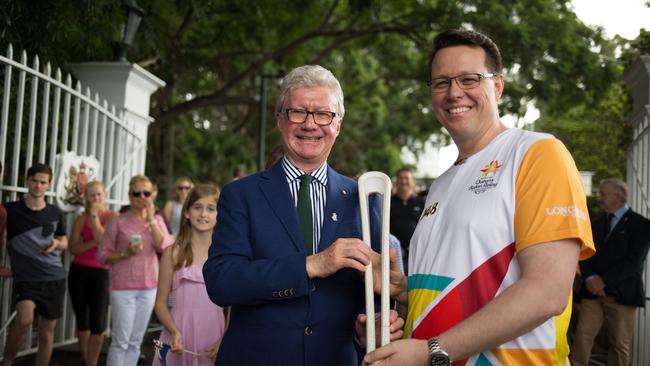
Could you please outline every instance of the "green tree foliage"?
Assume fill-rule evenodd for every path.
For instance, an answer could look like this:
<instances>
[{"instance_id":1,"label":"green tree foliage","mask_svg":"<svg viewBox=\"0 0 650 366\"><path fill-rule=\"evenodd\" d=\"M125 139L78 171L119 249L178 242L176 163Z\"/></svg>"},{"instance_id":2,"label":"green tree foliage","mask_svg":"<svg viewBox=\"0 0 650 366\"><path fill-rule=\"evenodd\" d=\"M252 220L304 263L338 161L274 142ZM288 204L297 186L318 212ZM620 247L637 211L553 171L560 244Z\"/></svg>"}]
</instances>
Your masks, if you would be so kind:
<instances>
[{"instance_id":1,"label":"green tree foliage","mask_svg":"<svg viewBox=\"0 0 650 366\"><path fill-rule=\"evenodd\" d=\"M615 46L621 51L616 72L616 81L610 84L603 98L599 99L592 103L589 99L562 112L556 113L542 113L543 117L536 122L536 129L552 133L563 141L573 156L579 169L595 172L594 178L595 182L608 177L614 177L626 180L627 152L632 136L631 116L632 110L632 98L629 90L625 84L620 78L624 68L630 66L641 55L650 53L650 33L642 28L637 38L633 40L628 40L618 36L614 39L607 52L614 54Z\"/></svg>"},{"instance_id":2,"label":"green tree foliage","mask_svg":"<svg viewBox=\"0 0 650 366\"><path fill-rule=\"evenodd\" d=\"M423 1L323 0L193 1L137 0L147 14L129 57L166 81L168 86L154 95L152 114L157 121L150 126L148 173L159 178L186 175L227 182L235 166L245 167L249 172L255 170L259 105L259 74L272 74L304 64L318 63L332 70L341 81L346 99L346 113L341 134L329 162L350 176L371 168L392 173L400 165L399 152L404 145L416 149L433 134L446 136L432 114L428 89L426 85L428 54L433 36L443 29L466 27L487 33L501 46L506 70L506 93L501 104L502 112L524 115L528 101L534 100L545 112L556 113L582 103L597 105L616 76L615 59L602 49L609 47L600 30L592 30L579 21L569 8L567 0L511 0ZM110 59L110 41L118 34L121 20L118 0L69 2L62 0L42 1L16 2L0 11L5 27L1 39L60 62L102 60ZM267 112L267 151L281 142L275 128L274 107L278 84L269 78ZM29 18L41 20L38 24L14 21ZM26 33L37 34L34 38L24 39Z\"/></svg>"},{"instance_id":3,"label":"green tree foliage","mask_svg":"<svg viewBox=\"0 0 650 366\"><path fill-rule=\"evenodd\" d=\"M595 182L608 177L614 177L625 179L626 153L631 137L630 115L631 111L631 98L627 90L622 83L614 83L607 92L606 96L599 101L595 107L591 107L584 103L570 109L566 112L558 115L547 115L536 122L536 127L540 130L550 132L562 140L573 156L579 170L595 171L594 180Z\"/></svg>"}]
</instances>

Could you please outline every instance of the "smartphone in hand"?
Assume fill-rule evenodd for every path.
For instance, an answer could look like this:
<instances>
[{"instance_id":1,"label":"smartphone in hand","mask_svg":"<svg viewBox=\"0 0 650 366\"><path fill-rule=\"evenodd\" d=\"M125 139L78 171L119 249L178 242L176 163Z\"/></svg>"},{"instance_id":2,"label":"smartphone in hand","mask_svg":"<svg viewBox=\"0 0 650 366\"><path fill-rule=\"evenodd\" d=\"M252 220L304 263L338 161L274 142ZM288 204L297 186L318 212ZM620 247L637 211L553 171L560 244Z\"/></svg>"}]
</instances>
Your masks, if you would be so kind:
<instances>
[{"instance_id":1,"label":"smartphone in hand","mask_svg":"<svg viewBox=\"0 0 650 366\"><path fill-rule=\"evenodd\" d=\"M141 243L141 235L137 234L133 234L131 237L130 244L132 246L139 246Z\"/></svg>"}]
</instances>

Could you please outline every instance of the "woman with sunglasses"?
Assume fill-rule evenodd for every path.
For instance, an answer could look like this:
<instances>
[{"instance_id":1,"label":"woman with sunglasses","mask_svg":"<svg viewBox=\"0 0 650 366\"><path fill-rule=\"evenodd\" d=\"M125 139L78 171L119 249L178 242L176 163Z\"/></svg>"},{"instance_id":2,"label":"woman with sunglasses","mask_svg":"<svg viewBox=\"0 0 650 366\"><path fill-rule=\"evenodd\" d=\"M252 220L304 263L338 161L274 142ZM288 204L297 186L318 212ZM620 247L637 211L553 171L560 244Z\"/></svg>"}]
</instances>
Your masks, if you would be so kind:
<instances>
[{"instance_id":1,"label":"woman with sunglasses","mask_svg":"<svg viewBox=\"0 0 650 366\"><path fill-rule=\"evenodd\" d=\"M172 235L176 236L179 232L181 219L181 212L183 204L188 195L189 191L193 188L193 183L191 179L187 177L180 177L175 182L174 187L173 199L166 202L163 208L163 214L165 219L170 226L171 227Z\"/></svg>"},{"instance_id":2,"label":"woman with sunglasses","mask_svg":"<svg viewBox=\"0 0 650 366\"><path fill-rule=\"evenodd\" d=\"M112 326L111 331L111 342L107 358L107 366L135 366L138 361L141 343L154 306L159 268L158 258L156 253L160 253L171 244L173 239L166 229L163 217L156 214L153 202L153 185L147 176L137 175L132 178L129 184L130 209L125 213L109 221L98 251L97 258L100 262L109 264L111 290L110 297Z\"/></svg>"}]
</instances>

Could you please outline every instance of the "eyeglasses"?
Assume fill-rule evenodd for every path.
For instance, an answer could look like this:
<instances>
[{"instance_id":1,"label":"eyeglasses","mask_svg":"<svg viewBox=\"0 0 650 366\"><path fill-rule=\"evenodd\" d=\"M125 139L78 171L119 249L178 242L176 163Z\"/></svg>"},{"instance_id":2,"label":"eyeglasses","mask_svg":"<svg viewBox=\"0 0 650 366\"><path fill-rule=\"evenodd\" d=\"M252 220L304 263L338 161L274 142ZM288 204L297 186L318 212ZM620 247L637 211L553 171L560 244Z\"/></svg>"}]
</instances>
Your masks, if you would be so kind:
<instances>
[{"instance_id":1,"label":"eyeglasses","mask_svg":"<svg viewBox=\"0 0 650 366\"><path fill-rule=\"evenodd\" d=\"M466 73L468 74L463 74L453 77L440 77L431 79L427 84L429 85L433 93L439 93L446 92L450 88L452 79L455 80L459 88L464 90L479 87L481 79L497 77L500 74L496 73Z\"/></svg>"},{"instance_id":2,"label":"eyeglasses","mask_svg":"<svg viewBox=\"0 0 650 366\"><path fill-rule=\"evenodd\" d=\"M138 198L144 195L144 197L150 197L152 193L151 191L134 191L130 194L134 197Z\"/></svg>"},{"instance_id":3,"label":"eyeglasses","mask_svg":"<svg viewBox=\"0 0 650 366\"><path fill-rule=\"evenodd\" d=\"M320 126L326 126L331 124L336 114L335 112L325 111L316 111L312 112L300 109L293 109L289 108L284 110L290 122L300 124L306 122L308 116L311 114L315 123Z\"/></svg>"},{"instance_id":4,"label":"eyeglasses","mask_svg":"<svg viewBox=\"0 0 650 366\"><path fill-rule=\"evenodd\" d=\"M187 190L191 189L191 186L177 186L176 189L179 190Z\"/></svg>"}]
</instances>

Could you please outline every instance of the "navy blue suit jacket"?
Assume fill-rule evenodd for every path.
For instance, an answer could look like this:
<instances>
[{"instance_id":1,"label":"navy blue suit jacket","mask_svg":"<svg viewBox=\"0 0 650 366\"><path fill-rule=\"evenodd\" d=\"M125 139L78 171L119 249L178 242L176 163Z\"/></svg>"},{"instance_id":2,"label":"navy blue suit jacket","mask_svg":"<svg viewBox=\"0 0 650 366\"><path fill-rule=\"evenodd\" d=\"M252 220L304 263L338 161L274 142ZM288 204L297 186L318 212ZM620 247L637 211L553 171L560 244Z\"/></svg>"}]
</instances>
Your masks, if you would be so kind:
<instances>
[{"instance_id":1,"label":"navy blue suit jacket","mask_svg":"<svg viewBox=\"0 0 650 366\"><path fill-rule=\"evenodd\" d=\"M608 296L613 296L619 304L643 307L645 303L645 293L642 275L646 258L650 244L650 221L629 208L608 236L608 222L605 214L592 220L592 230L596 249L596 253L588 259L580 262L580 267L583 279L595 273L601 276L606 285L605 290ZM597 297L587 291L586 286L582 286L580 295L585 298L593 298Z\"/></svg>"},{"instance_id":2,"label":"navy blue suit jacket","mask_svg":"<svg viewBox=\"0 0 650 366\"><path fill-rule=\"evenodd\" d=\"M359 361L357 348L353 340L356 315L364 311L363 304L364 293L363 276L356 270L344 269L327 278L308 280L306 269L306 250L296 210L281 163L277 162L271 169L235 181L224 186L218 204L218 218L208 259L203 268L207 290L212 301L222 306L231 306L232 311L229 326L222 341L215 365L357 365ZM324 218L318 250L323 252L338 238L362 238L357 183L328 168L328 185ZM379 238L378 215L379 205L372 204L373 239ZM374 251L379 251L378 245L373 245Z\"/></svg>"}]
</instances>

